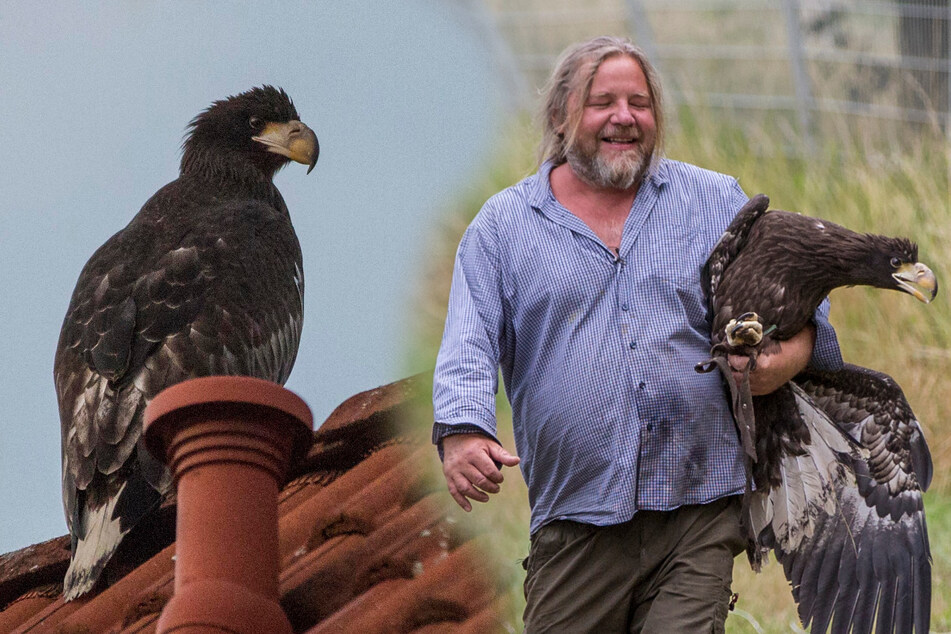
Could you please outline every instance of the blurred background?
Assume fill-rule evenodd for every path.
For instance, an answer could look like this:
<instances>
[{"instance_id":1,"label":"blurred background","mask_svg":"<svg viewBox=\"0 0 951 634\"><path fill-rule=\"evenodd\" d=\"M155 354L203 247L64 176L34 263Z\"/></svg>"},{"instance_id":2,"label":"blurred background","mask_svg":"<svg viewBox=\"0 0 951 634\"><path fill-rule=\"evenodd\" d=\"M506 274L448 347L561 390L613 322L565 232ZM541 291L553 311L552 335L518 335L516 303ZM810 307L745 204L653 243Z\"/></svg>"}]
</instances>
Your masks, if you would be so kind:
<instances>
[{"instance_id":1,"label":"blurred background","mask_svg":"<svg viewBox=\"0 0 951 634\"><path fill-rule=\"evenodd\" d=\"M0 315L6 328L0 351L5 370L0 392L0 553L65 533L59 489L59 426L50 372L59 326L80 269L98 245L122 227L154 191L176 176L184 125L212 101L266 82L285 87L321 140L321 161L309 178L293 165L277 176L302 243L307 281L305 335L289 386L308 401L319 421L350 394L416 373L429 380L443 326L453 256L463 229L489 196L535 171L538 133L531 119L544 79L564 46L598 34L626 35L646 50L661 72L667 94L668 156L737 176L747 193L767 192L774 206L824 217L857 230L911 236L940 279L949 270L951 133L948 0L586 0L405 0L401 3L292 1L127 3L0 0L0 142L7 151L0 177ZM937 470L926 500L934 566L933 630L951 632L951 400L946 396L951 359L948 294L926 307L898 294L844 288L834 292L832 317L847 361L889 372L902 385L926 432ZM496 536L500 579L510 596L510 631L520 631L522 560L528 549L528 502L520 474L510 470L501 495L457 520ZM726 625L731 632L799 632L789 589L777 565L754 577L741 557L736 566L738 602ZM499 437L513 451L510 416L503 394L499 394ZM431 406L423 395L414 422L424 434L431 422ZM433 479L441 478L434 451Z\"/></svg>"},{"instance_id":2,"label":"blurred background","mask_svg":"<svg viewBox=\"0 0 951 634\"><path fill-rule=\"evenodd\" d=\"M489 196L535 171L538 127L532 119L539 92L558 55L568 44L600 34L626 35L643 48L660 70L666 92L669 129L667 156L736 176L748 194L767 192L774 207L823 217L860 231L907 236L918 241L920 257L942 278L949 272L951 229L951 112L949 108L949 28L951 13L947 0L866 1L857 0L591 0L583 5L567 0L509 2L488 0L468 6L485 10L497 72L512 88L517 114L508 118L489 158L463 193L448 201L435 233L417 304L417 347L410 353L413 368L432 363L441 337L455 248L467 224ZM921 422L934 457L937 472L926 500L934 567L932 631L951 631L951 399L947 397L951 359L948 293L942 292L929 307L897 294L858 288L834 291L832 316L846 361L888 372L900 383ZM528 500L520 474L509 470L501 494L458 519L498 535L500 576L510 589L511 631L519 631L524 573L519 563L528 554ZM742 555L736 562L734 589L740 597L726 624L729 632L801 632L788 585L778 564L755 576ZM499 438L513 452L510 412L503 394L498 398ZM431 410L422 403L419 426L428 427Z\"/></svg>"},{"instance_id":3,"label":"blurred background","mask_svg":"<svg viewBox=\"0 0 951 634\"><path fill-rule=\"evenodd\" d=\"M526 103L544 82L556 56L566 44L601 33L625 33L646 52L663 74L671 106L710 109L735 124L769 123L811 148L818 139L841 129L843 121L870 132L874 129L891 142L910 139L900 122L922 124L932 131L947 130L949 93L948 0L685 0L675 3L658 0L592 0L583 7L565 0L519 2L517 8L501 0L485 0L504 50L502 59ZM789 138L778 148L799 149ZM776 147L762 146L763 151L774 151Z\"/></svg>"}]
</instances>

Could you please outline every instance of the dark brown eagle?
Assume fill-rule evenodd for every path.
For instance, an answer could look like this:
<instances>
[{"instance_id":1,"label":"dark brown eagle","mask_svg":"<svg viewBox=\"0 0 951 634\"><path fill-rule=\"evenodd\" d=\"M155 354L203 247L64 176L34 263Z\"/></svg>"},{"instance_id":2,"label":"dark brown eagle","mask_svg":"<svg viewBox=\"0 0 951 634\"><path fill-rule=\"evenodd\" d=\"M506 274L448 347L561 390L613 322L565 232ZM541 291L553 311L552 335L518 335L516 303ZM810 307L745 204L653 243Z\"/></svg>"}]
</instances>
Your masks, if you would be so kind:
<instances>
[{"instance_id":1,"label":"dark brown eagle","mask_svg":"<svg viewBox=\"0 0 951 634\"><path fill-rule=\"evenodd\" d=\"M143 448L142 414L149 401L164 388L190 378L211 375L250 375L283 384L291 372L301 334L304 290L301 251L285 202L271 180L276 171L292 160L314 167L319 151L316 135L302 121L285 91L265 85L214 103L190 123L177 179L158 190L125 228L114 235L93 254L80 274L64 320L55 357L54 376L61 420L64 507L72 538L72 560L63 583L67 601L91 591L128 531L157 508L171 485L169 473Z\"/></svg>"},{"instance_id":2,"label":"dark brown eagle","mask_svg":"<svg viewBox=\"0 0 951 634\"><path fill-rule=\"evenodd\" d=\"M750 537L749 556L756 570L771 548L789 580L803 625L815 632L870 632L874 624L877 632L927 632L930 620L931 562L922 498L932 476L932 461L920 427L900 388L888 375L848 364L833 373L808 369L772 394L750 397L747 377L734 382L725 358L729 353L748 356L753 367L757 358L806 327L821 301L837 286L864 285L906 292L927 303L937 294L937 282L930 268L917 261L917 246L906 239L856 233L831 222L784 211L768 211L769 198L760 194L749 201L740 211L709 256L702 278L712 317L713 358L697 369L721 368L729 388L753 486L745 497L745 526Z\"/></svg>"}]
</instances>

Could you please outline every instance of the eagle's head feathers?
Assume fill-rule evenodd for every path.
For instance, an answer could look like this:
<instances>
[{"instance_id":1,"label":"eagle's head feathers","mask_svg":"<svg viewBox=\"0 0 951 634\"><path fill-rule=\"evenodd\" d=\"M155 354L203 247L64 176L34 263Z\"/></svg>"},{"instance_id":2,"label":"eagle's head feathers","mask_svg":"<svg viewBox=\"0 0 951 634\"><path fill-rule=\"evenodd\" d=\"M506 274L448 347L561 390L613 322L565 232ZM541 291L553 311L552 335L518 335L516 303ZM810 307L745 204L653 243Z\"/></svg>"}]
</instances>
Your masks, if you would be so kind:
<instances>
[{"instance_id":1,"label":"eagle's head feathers","mask_svg":"<svg viewBox=\"0 0 951 634\"><path fill-rule=\"evenodd\" d=\"M843 241L839 257L852 265L849 276L855 283L902 291L910 294L924 303L928 303L936 296L938 288L936 277L928 266L918 261L918 247L914 242L902 237L891 237L869 234L856 234L856 240Z\"/></svg>"},{"instance_id":2,"label":"eagle's head feathers","mask_svg":"<svg viewBox=\"0 0 951 634\"><path fill-rule=\"evenodd\" d=\"M225 99L217 101L191 121L183 148L181 174L202 174L209 177L236 177L243 180L270 180L275 172L291 160L308 165L308 173L312 170L319 153L319 145L315 134L309 127L302 123L290 97L281 89L265 85Z\"/></svg>"}]
</instances>

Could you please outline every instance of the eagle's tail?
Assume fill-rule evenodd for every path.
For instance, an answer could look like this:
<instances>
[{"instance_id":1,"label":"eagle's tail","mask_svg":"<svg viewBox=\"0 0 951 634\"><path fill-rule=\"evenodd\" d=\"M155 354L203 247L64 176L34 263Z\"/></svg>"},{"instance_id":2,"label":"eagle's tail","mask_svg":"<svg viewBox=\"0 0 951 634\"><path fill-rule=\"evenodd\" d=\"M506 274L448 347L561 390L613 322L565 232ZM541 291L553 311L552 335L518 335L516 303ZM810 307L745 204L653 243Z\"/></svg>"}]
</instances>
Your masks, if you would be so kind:
<instances>
[{"instance_id":1,"label":"eagle's tail","mask_svg":"<svg viewBox=\"0 0 951 634\"><path fill-rule=\"evenodd\" d=\"M123 483L117 494L109 497L98 505L86 504L82 512L82 525L79 530L74 530L73 550L70 564L64 579L64 600L70 601L88 593L94 587L106 565L131 527L122 528L123 521L115 513L117 504L127 488L127 483Z\"/></svg>"},{"instance_id":2,"label":"eagle's tail","mask_svg":"<svg viewBox=\"0 0 951 634\"><path fill-rule=\"evenodd\" d=\"M73 543L71 561L64 579L64 600L71 601L93 590L107 565L111 561L128 533L146 516L153 516L162 499L161 495L136 473L125 479L116 478L109 483L118 487L107 486L109 493L105 495L90 495L79 504L72 523ZM158 546L148 544L152 551Z\"/></svg>"}]
</instances>

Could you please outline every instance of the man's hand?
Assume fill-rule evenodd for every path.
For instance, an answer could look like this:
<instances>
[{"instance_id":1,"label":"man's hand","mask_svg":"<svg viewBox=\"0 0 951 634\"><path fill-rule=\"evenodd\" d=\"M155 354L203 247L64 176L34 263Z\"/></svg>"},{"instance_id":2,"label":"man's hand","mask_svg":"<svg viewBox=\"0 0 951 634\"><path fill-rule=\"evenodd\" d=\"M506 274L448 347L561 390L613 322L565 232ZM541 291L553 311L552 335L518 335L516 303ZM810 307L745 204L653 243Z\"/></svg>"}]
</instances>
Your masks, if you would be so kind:
<instances>
[{"instance_id":1,"label":"man's hand","mask_svg":"<svg viewBox=\"0 0 951 634\"><path fill-rule=\"evenodd\" d=\"M503 475L495 463L500 463L505 466L516 466L519 462L519 457L510 454L498 444L482 434L453 434L442 439L443 453L443 470L450 493L455 501L468 513L472 507L467 497L482 503L489 501L488 493L499 493Z\"/></svg>"},{"instance_id":2,"label":"man's hand","mask_svg":"<svg viewBox=\"0 0 951 634\"><path fill-rule=\"evenodd\" d=\"M816 336L815 325L809 324L798 333L788 340L779 342L779 348L771 353L758 356L756 368L748 375L752 395L764 395L774 391L790 380L805 368L811 358ZM742 379L742 374L749 361L748 357L737 355L729 355L728 360L733 371L733 378L738 384Z\"/></svg>"}]
</instances>

